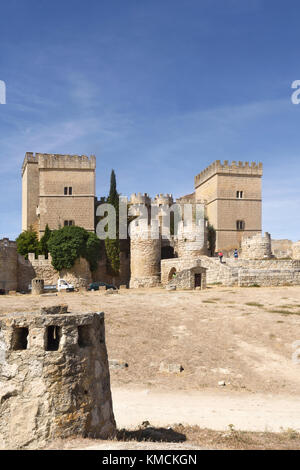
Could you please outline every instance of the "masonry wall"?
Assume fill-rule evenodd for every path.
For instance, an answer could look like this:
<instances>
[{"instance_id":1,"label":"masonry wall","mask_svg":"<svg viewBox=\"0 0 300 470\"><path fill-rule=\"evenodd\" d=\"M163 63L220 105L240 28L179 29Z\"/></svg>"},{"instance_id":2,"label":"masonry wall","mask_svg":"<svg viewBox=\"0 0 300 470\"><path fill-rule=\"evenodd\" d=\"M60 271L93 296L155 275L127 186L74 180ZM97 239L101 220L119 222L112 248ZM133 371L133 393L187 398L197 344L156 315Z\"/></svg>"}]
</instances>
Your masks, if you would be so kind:
<instances>
[{"instance_id":1,"label":"masonry wall","mask_svg":"<svg viewBox=\"0 0 300 470\"><path fill-rule=\"evenodd\" d=\"M36 211L39 203L39 178L38 159L32 154L28 152L25 157L22 169L22 230L28 230L31 226L36 227L37 221L37 215Z\"/></svg>"},{"instance_id":2,"label":"masonry wall","mask_svg":"<svg viewBox=\"0 0 300 470\"><path fill-rule=\"evenodd\" d=\"M18 265L17 258L16 243L5 238L0 241L0 288L6 292L11 291L16 291L18 286Z\"/></svg>"},{"instance_id":3,"label":"masonry wall","mask_svg":"<svg viewBox=\"0 0 300 470\"><path fill-rule=\"evenodd\" d=\"M246 236L242 239L241 248L241 257L244 259L262 259L266 258L267 259L272 257L271 238L270 234L266 232L263 237L261 234L257 234L251 237L246 237Z\"/></svg>"},{"instance_id":4,"label":"masonry wall","mask_svg":"<svg viewBox=\"0 0 300 470\"><path fill-rule=\"evenodd\" d=\"M247 260L239 259L237 260L226 258L223 264L216 258L201 257L201 265L207 268L207 284L220 284L228 286L249 286L255 284L262 286L296 285L300 285L300 260L279 260L275 259L263 260Z\"/></svg>"},{"instance_id":5,"label":"masonry wall","mask_svg":"<svg viewBox=\"0 0 300 470\"><path fill-rule=\"evenodd\" d=\"M36 277L44 280L45 285L52 285L56 284L59 278L63 278L68 282L74 285L75 288L86 287L92 280L92 275L90 271L89 264L83 257L77 260L72 268L67 270L63 269L60 273L54 269L51 263L51 256L49 259L45 259L44 255L39 255L36 260L34 254L28 254L28 260L25 260L23 256L18 255L18 289L21 291L28 291L28 287L31 283L32 279L36 278Z\"/></svg>"}]
</instances>

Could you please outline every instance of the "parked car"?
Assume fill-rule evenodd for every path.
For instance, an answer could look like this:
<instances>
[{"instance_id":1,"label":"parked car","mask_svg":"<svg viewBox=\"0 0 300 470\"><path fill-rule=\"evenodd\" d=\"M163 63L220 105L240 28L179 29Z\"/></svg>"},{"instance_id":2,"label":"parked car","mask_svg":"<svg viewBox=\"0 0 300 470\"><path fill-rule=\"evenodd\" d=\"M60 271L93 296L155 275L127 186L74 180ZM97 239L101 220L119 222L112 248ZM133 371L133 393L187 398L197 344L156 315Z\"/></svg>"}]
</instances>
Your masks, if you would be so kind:
<instances>
[{"instance_id":1,"label":"parked car","mask_svg":"<svg viewBox=\"0 0 300 470\"><path fill-rule=\"evenodd\" d=\"M74 290L74 286L63 279L58 279L57 284L55 285L45 285L44 288L44 292L57 292L55 291L61 292L59 291L73 292ZM28 290L31 291L32 289L31 283L28 287Z\"/></svg>"},{"instance_id":2,"label":"parked car","mask_svg":"<svg viewBox=\"0 0 300 470\"><path fill-rule=\"evenodd\" d=\"M95 291L99 290L100 285L101 287L105 286L106 290L109 289L117 290L117 287L113 285L102 282L92 282L94 283L90 283L87 288L88 291Z\"/></svg>"}]
</instances>

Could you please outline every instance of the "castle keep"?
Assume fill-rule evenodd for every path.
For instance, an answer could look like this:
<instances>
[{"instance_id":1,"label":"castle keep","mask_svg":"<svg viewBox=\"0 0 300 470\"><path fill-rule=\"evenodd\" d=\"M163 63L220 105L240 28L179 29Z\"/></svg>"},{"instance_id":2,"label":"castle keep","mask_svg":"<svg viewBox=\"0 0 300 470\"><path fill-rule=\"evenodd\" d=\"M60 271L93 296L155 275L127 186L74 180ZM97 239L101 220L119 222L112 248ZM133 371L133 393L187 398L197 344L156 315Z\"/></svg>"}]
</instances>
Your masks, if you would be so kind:
<instances>
[{"instance_id":1,"label":"castle keep","mask_svg":"<svg viewBox=\"0 0 300 470\"><path fill-rule=\"evenodd\" d=\"M57 229L65 225L78 225L89 231L95 231L95 176L96 160L94 156L65 155L32 153L26 153L22 168L22 230L27 230L30 226L34 227L41 238L47 225L49 225L50 230Z\"/></svg>"},{"instance_id":2,"label":"castle keep","mask_svg":"<svg viewBox=\"0 0 300 470\"><path fill-rule=\"evenodd\" d=\"M209 221L216 230L216 250L228 251L240 247L242 236L251 236L262 231L262 190L261 186L262 168L262 164L237 162L239 163L234 162L230 165L226 160L222 165L220 161L216 161L195 177L195 201L204 199L206 202L206 213Z\"/></svg>"}]
</instances>

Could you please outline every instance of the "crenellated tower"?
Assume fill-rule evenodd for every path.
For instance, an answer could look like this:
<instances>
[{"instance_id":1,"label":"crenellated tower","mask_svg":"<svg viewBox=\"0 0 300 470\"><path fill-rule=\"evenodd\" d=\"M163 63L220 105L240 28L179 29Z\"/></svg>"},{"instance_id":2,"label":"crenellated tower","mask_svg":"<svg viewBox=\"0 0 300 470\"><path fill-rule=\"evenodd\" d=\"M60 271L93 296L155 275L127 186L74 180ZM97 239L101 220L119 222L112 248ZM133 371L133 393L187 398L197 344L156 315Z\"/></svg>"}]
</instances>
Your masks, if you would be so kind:
<instances>
[{"instance_id":1,"label":"crenellated tower","mask_svg":"<svg viewBox=\"0 0 300 470\"><path fill-rule=\"evenodd\" d=\"M262 163L237 162L233 161L230 165L227 160L222 164L218 159L195 177L195 197L196 201L206 199L206 213L210 223L216 229L216 250L220 250L229 251L239 247L243 236L251 236L257 233L261 233L262 227L261 215L262 203L262 198L261 179L263 172Z\"/></svg>"},{"instance_id":2,"label":"crenellated tower","mask_svg":"<svg viewBox=\"0 0 300 470\"><path fill-rule=\"evenodd\" d=\"M95 176L96 160L95 156L64 155L56 154L26 153L22 168L22 229L26 230L31 226L37 230L39 237L43 235L46 225L52 230L67 225L78 225L89 231L94 231L95 221Z\"/></svg>"}]
</instances>

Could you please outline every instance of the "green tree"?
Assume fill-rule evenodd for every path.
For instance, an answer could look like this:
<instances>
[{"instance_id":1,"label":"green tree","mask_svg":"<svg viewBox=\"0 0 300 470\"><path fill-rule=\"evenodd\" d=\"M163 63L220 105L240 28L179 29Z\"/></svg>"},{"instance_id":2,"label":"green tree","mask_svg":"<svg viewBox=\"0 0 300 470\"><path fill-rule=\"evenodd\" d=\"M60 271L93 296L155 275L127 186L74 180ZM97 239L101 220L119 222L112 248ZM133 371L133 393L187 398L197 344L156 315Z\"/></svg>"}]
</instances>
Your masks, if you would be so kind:
<instances>
[{"instance_id":1,"label":"green tree","mask_svg":"<svg viewBox=\"0 0 300 470\"><path fill-rule=\"evenodd\" d=\"M65 269L69 269L73 267L77 258L84 257L89 262L91 270L94 270L97 266L98 261L100 257L100 241L95 234L88 232L84 228L76 226L66 226L62 228L51 232L51 236L48 242L48 248L52 258L52 266L58 271Z\"/></svg>"},{"instance_id":2,"label":"green tree","mask_svg":"<svg viewBox=\"0 0 300 470\"><path fill-rule=\"evenodd\" d=\"M47 224L45 228L44 234L39 243L39 253L45 255L46 258L48 258L49 249L48 248L48 242L50 238L51 234L48 224Z\"/></svg>"},{"instance_id":3,"label":"green tree","mask_svg":"<svg viewBox=\"0 0 300 470\"><path fill-rule=\"evenodd\" d=\"M17 248L17 252L22 255L25 256L25 259L28 259L28 253L35 253L35 255L39 255L39 244L38 237L36 231L33 230L32 226L30 226L29 230L24 231L18 236L16 240Z\"/></svg>"},{"instance_id":4,"label":"green tree","mask_svg":"<svg viewBox=\"0 0 300 470\"><path fill-rule=\"evenodd\" d=\"M116 176L113 169L111 173L110 186L110 190L107 202L115 207L116 213L116 239L111 239L107 237L105 240L105 244L108 267L108 271L113 275L118 275L120 268L120 253L119 230L119 195L117 191Z\"/></svg>"},{"instance_id":5,"label":"green tree","mask_svg":"<svg viewBox=\"0 0 300 470\"><path fill-rule=\"evenodd\" d=\"M215 251L216 239L216 231L214 227L209 222L207 218L206 217L207 222L208 240L208 249L210 256L214 256Z\"/></svg>"}]
</instances>

